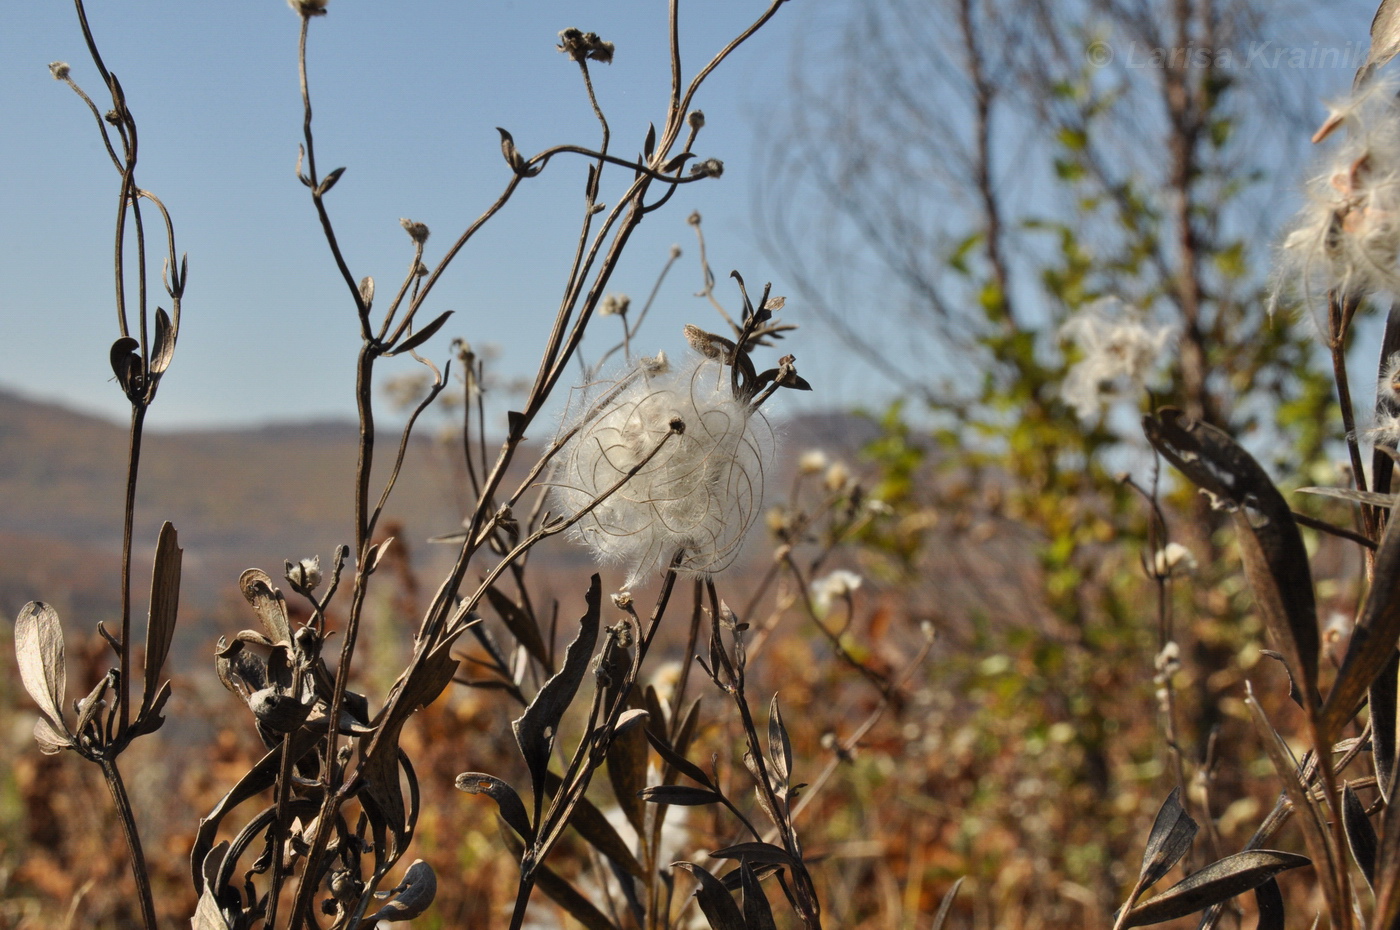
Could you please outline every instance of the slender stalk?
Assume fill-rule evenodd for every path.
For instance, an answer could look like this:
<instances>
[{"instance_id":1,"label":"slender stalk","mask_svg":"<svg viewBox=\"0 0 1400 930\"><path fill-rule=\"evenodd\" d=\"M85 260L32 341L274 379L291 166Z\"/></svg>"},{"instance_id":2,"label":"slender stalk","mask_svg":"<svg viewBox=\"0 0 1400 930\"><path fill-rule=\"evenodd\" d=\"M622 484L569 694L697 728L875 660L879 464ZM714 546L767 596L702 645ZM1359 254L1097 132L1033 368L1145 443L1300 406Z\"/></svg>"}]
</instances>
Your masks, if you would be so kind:
<instances>
[{"instance_id":1,"label":"slender stalk","mask_svg":"<svg viewBox=\"0 0 1400 930\"><path fill-rule=\"evenodd\" d=\"M130 432L123 532L121 582L121 649L119 657L120 670L118 700L120 708L119 739L125 736L130 724L131 641L133 634L131 621L131 569L135 498L146 408L145 404L133 402Z\"/></svg>"},{"instance_id":2,"label":"slender stalk","mask_svg":"<svg viewBox=\"0 0 1400 930\"><path fill-rule=\"evenodd\" d=\"M113 799L128 847L130 861L145 930L156 930L157 924L149 875L132 807L115 759L104 755L99 762L110 793Z\"/></svg>"}]
</instances>

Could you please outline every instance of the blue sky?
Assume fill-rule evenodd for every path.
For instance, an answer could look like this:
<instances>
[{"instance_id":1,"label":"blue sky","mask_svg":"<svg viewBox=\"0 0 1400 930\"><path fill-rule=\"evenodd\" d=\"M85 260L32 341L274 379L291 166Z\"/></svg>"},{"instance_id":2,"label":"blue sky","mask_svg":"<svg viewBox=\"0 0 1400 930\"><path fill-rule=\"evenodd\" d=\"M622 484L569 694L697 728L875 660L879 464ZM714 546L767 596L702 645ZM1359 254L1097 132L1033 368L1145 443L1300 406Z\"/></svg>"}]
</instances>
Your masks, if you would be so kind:
<instances>
[{"instance_id":1,"label":"blue sky","mask_svg":"<svg viewBox=\"0 0 1400 930\"><path fill-rule=\"evenodd\" d=\"M293 175L301 117L296 71L297 18L281 0L199 3L182 0L91 0L89 16L109 66L121 78L142 134L138 181L167 202L191 265L180 347L148 421L155 429L353 416L353 369L359 330L306 194ZM508 178L494 127L506 127L526 154L564 141L592 146L599 136L575 66L554 49L560 28L594 30L617 45L616 63L592 69L618 154L639 151L648 122L662 120L668 77L663 0L530 0L489 2L331 0L330 15L313 23L310 64L319 165L348 168L328 201L354 275L373 275L383 290L397 285L412 253L400 216L430 225L429 262L497 195ZM0 98L8 131L0 135L0 329L9 345L0 387L119 418L129 411L107 368L108 347L117 335L109 264L117 182L85 106L48 74L48 62L64 59L90 94L101 90L69 2L7 3L0 12ZM725 161L724 177L686 187L641 226L611 287L639 298L648 291L673 242L684 248L637 348L682 351L681 326L688 321L720 328L713 311L693 294L701 283L688 213L700 210L721 295L732 308L736 295L725 275L737 267L755 288L772 279L776 294L797 292L765 259L752 227L764 114L782 113L795 46L803 36L828 41L859 0L794 0L710 79L697 101L708 117L697 151ZM454 336L503 349L497 370L505 376L531 376L571 259L585 167L581 159L558 159L470 244L438 287L425 311L457 313L426 350L440 361ZM794 300L785 318L810 325L786 344L818 391L785 400L785 408L878 403L890 390L879 378L845 363L832 337ZM683 63L690 74L765 8L764 0L682 2ZM1344 0L1282 27L1299 45L1363 40L1374 0ZM1294 75L1318 98L1339 92L1351 71L1334 67ZM863 331L899 314L863 304L845 310ZM597 338L585 348L595 357L608 343Z\"/></svg>"},{"instance_id":2,"label":"blue sky","mask_svg":"<svg viewBox=\"0 0 1400 930\"><path fill-rule=\"evenodd\" d=\"M353 368L358 328L304 190L293 177L301 114L295 59L298 19L282 2L197 3L156 0L133 5L91 0L89 17L108 66L121 78L142 135L138 182L166 200L191 266L180 345L150 418L155 428L353 415ZM559 142L594 145L599 137L576 66L555 50L558 30L574 25L617 44L616 63L592 68L618 154L639 151L649 121L662 121L668 82L664 2L332 2L329 15L313 22L309 57L319 166L348 168L328 201L353 272L393 288L412 255L400 216L429 224L431 260L496 196L508 179L494 126L506 127L527 154ZM0 386L117 417L128 410L105 361L116 331L110 264L117 181L85 106L47 71L50 60L69 61L75 78L96 99L101 89L69 3L8 4L0 19L0 94L9 128L0 141L7 182L0 192L0 321L11 348ZM793 4L713 76L697 101L708 118L697 149L726 163L724 177L688 187L642 225L614 286L639 297L649 289L673 242L686 250L662 294L640 347L679 351L682 323L718 321L695 293L700 281L689 212L702 211L713 268L721 279L734 266L759 285L773 275L748 230L755 120L782 90L798 3ZM532 374L572 254L585 168L582 159L558 159L467 247L426 308L457 312L428 350L442 360L452 335L503 347L503 374ZM683 63L691 73L765 7L755 0L682 4Z\"/></svg>"}]
</instances>

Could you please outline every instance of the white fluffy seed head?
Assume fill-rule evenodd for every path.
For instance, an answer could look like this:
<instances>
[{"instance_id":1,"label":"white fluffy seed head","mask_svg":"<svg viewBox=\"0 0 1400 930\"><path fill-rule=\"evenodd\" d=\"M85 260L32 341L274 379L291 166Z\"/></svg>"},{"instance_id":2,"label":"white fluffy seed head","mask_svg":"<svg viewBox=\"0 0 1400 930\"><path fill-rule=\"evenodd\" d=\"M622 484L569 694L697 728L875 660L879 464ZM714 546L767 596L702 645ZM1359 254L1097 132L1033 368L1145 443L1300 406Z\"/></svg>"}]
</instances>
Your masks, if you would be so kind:
<instances>
[{"instance_id":1,"label":"white fluffy seed head","mask_svg":"<svg viewBox=\"0 0 1400 930\"><path fill-rule=\"evenodd\" d=\"M1382 368L1377 387L1377 409L1383 412L1400 412L1400 352L1392 354L1385 362Z\"/></svg>"},{"instance_id":2,"label":"white fluffy seed head","mask_svg":"<svg viewBox=\"0 0 1400 930\"><path fill-rule=\"evenodd\" d=\"M582 512L619 482L624 484L585 515L569 531L574 538L588 545L601 561L628 566L627 588L668 566L679 550L681 571L702 574L716 573L731 564L762 505L764 475L773 453L773 432L763 415L732 394L729 368L716 361L696 358L674 367L640 366L613 382L590 387L581 413L564 425L577 431L557 457L552 477L554 506L570 516Z\"/></svg>"},{"instance_id":3,"label":"white fluffy seed head","mask_svg":"<svg viewBox=\"0 0 1400 930\"><path fill-rule=\"evenodd\" d=\"M1329 290L1355 299L1380 291L1400 292L1400 107L1394 83L1374 82L1332 108L1329 120L1345 130L1345 138L1327 155L1305 189L1308 199L1283 242L1272 304L1291 298L1314 310Z\"/></svg>"},{"instance_id":4,"label":"white fluffy seed head","mask_svg":"<svg viewBox=\"0 0 1400 930\"><path fill-rule=\"evenodd\" d=\"M1076 346L1083 355L1069 370L1061 387L1061 396L1082 420L1090 420L1099 414L1107 404L1141 389L1152 370L1156 366L1173 334L1171 327L1150 325L1142 312L1116 298L1107 297L1084 307L1067 320L1060 329L1060 337Z\"/></svg>"}]
</instances>

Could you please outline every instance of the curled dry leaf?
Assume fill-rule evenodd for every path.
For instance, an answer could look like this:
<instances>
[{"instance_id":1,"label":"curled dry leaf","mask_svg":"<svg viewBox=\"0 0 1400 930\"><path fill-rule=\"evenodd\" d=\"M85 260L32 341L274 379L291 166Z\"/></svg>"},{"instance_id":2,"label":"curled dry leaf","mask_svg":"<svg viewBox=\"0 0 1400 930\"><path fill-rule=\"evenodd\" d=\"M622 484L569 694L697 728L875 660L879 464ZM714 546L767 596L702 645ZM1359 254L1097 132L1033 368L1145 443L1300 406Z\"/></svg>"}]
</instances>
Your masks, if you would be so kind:
<instances>
[{"instance_id":1,"label":"curled dry leaf","mask_svg":"<svg viewBox=\"0 0 1400 930\"><path fill-rule=\"evenodd\" d=\"M63 632L57 613L50 605L33 600L20 611L14 630L19 671L26 690L52 726L42 734L37 726L34 734L43 747L51 747L57 743L52 737L55 733L69 734L62 710L66 688L66 665Z\"/></svg>"},{"instance_id":2,"label":"curled dry leaf","mask_svg":"<svg viewBox=\"0 0 1400 930\"><path fill-rule=\"evenodd\" d=\"M365 919L371 924L375 921L393 922L410 920L424 913L434 900L437 888L436 875L431 866L419 858L410 865L402 882L392 890L392 899L377 911Z\"/></svg>"}]
</instances>

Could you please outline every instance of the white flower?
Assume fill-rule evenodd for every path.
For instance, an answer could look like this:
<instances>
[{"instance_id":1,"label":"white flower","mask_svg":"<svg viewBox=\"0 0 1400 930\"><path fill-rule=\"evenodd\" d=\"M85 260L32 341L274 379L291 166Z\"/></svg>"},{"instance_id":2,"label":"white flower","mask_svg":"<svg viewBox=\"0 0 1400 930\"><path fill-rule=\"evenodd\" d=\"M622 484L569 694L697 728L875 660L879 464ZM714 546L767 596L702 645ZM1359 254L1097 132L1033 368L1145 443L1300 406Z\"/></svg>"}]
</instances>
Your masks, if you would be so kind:
<instances>
[{"instance_id":1,"label":"white flower","mask_svg":"<svg viewBox=\"0 0 1400 930\"><path fill-rule=\"evenodd\" d=\"M1142 388L1147 377L1172 335L1170 326L1155 327L1148 324L1140 311L1110 296L1083 308L1064 323L1059 336L1078 347L1083 356L1069 370L1061 387L1061 396L1085 421L1099 414L1107 403L1130 395L1125 384L1134 392Z\"/></svg>"},{"instance_id":2,"label":"white flower","mask_svg":"<svg viewBox=\"0 0 1400 930\"><path fill-rule=\"evenodd\" d=\"M1345 139L1330 153L1306 187L1308 199L1284 241L1272 304L1276 305L1282 296L1294 296L1312 308L1317 296L1333 289L1354 299L1376 291L1400 289L1400 107L1393 84L1374 82L1332 107L1327 126L1345 128Z\"/></svg>"},{"instance_id":3,"label":"white flower","mask_svg":"<svg viewBox=\"0 0 1400 930\"><path fill-rule=\"evenodd\" d=\"M1193 554L1184 545L1173 542L1154 553L1153 564L1154 575L1159 578L1172 578L1192 574L1197 570L1198 564Z\"/></svg>"},{"instance_id":4,"label":"white flower","mask_svg":"<svg viewBox=\"0 0 1400 930\"><path fill-rule=\"evenodd\" d=\"M848 596L861 587L863 580L860 575L848 570L836 570L811 583L811 593L815 609L819 615L825 615L830 609L833 602Z\"/></svg>"},{"instance_id":5,"label":"white flower","mask_svg":"<svg viewBox=\"0 0 1400 930\"><path fill-rule=\"evenodd\" d=\"M677 367L645 361L614 383L591 389L584 413L566 426L577 431L559 455L552 477L554 504L566 514L579 514L620 481L625 483L572 526L571 535L589 546L600 560L629 566L628 588L667 566L680 550L680 571L710 575L730 565L762 505L764 472L772 458L773 432L762 414L732 393L730 369L717 361L697 358ZM660 450L629 479L627 475L660 446Z\"/></svg>"}]
</instances>

